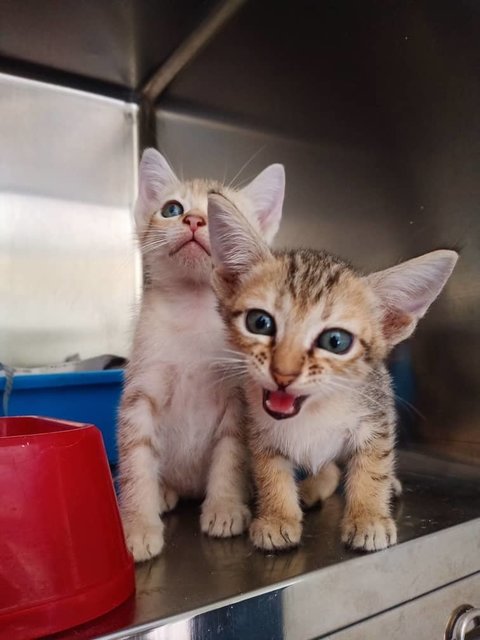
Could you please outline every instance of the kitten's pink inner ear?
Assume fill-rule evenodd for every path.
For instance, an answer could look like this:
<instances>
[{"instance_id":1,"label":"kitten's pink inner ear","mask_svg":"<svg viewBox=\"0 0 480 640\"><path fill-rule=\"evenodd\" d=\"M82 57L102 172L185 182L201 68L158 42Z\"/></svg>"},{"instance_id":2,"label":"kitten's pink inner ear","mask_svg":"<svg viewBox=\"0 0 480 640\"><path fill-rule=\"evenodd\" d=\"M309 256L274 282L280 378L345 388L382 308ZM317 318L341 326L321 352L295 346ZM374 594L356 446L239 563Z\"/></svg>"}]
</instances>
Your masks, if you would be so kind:
<instances>
[{"instance_id":1,"label":"kitten's pink inner ear","mask_svg":"<svg viewBox=\"0 0 480 640\"><path fill-rule=\"evenodd\" d=\"M161 201L162 195L167 187L178 182L178 178L163 155L153 148L148 148L143 152L139 170L139 188L140 194L144 201L148 203Z\"/></svg>"},{"instance_id":2,"label":"kitten's pink inner ear","mask_svg":"<svg viewBox=\"0 0 480 640\"><path fill-rule=\"evenodd\" d=\"M382 321L382 328L385 339L391 344L395 344L407 338L411 334L415 327L416 321L410 314L394 309L386 309Z\"/></svg>"},{"instance_id":3,"label":"kitten's pink inner ear","mask_svg":"<svg viewBox=\"0 0 480 640\"><path fill-rule=\"evenodd\" d=\"M438 250L413 259L386 270L367 276L367 281L377 296L384 311L382 323L385 336L391 345L396 344L409 337L413 332L417 323L425 314L430 306L441 291L452 272L458 258L458 253L448 250Z\"/></svg>"}]
</instances>

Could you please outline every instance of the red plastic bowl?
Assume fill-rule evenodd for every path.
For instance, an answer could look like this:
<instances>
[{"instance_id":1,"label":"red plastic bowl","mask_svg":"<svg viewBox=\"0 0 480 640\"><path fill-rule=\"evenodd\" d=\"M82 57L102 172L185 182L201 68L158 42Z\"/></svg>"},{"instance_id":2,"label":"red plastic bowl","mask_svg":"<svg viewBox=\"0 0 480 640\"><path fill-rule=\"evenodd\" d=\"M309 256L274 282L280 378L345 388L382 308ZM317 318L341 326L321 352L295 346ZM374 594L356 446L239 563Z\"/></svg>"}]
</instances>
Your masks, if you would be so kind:
<instances>
[{"instance_id":1,"label":"red plastic bowl","mask_svg":"<svg viewBox=\"0 0 480 640\"><path fill-rule=\"evenodd\" d=\"M0 418L0 637L11 640L36 638L72 627L98 617L122 603L134 591L134 576L133 561L126 547L111 477L100 432L93 426L36 417Z\"/></svg>"}]
</instances>

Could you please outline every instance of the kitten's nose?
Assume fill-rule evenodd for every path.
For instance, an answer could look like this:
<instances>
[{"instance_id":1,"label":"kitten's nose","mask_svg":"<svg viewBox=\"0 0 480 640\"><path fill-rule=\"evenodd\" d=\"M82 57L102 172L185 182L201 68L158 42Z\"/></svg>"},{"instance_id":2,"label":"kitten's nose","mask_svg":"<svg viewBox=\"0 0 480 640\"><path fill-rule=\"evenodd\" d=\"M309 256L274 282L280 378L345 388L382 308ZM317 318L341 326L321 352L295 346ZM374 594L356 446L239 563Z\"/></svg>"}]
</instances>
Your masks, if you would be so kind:
<instances>
[{"instance_id":1,"label":"kitten's nose","mask_svg":"<svg viewBox=\"0 0 480 640\"><path fill-rule=\"evenodd\" d=\"M197 228L206 225L206 221L204 217L200 215L196 214L188 214L184 217L183 222L184 224L188 224L194 233L197 229Z\"/></svg>"},{"instance_id":2,"label":"kitten's nose","mask_svg":"<svg viewBox=\"0 0 480 640\"><path fill-rule=\"evenodd\" d=\"M288 373L284 373L274 369L273 368L271 372L273 378L278 385L283 388L287 387L290 384L299 376L300 372Z\"/></svg>"}]
</instances>

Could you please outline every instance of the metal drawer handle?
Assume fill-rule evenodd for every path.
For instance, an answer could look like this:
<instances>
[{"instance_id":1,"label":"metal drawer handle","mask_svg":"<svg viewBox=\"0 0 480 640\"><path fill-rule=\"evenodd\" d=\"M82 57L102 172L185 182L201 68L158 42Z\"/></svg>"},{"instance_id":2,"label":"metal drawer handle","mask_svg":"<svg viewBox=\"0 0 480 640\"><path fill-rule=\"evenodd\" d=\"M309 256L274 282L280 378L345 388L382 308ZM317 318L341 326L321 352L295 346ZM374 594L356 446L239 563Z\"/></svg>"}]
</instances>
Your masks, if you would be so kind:
<instances>
[{"instance_id":1,"label":"metal drawer handle","mask_svg":"<svg viewBox=\"0 0 480 640\"><path fill-rule=\"evenodd\" d=\"M445 633L444 640L466 640L466 632L474 630L469 628L472 623L476 623L474 628L480 630L480 608L475 608L471 605L466 604L460 606L452 613Z\"/></svg>"}]
</instances>

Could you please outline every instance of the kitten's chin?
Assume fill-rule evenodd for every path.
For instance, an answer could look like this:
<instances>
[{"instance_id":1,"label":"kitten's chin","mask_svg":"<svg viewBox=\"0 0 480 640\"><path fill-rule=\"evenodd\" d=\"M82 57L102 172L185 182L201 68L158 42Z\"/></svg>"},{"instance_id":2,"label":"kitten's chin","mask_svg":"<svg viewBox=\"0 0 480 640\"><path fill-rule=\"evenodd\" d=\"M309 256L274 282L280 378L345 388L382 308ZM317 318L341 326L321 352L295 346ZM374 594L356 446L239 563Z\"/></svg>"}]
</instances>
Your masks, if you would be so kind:
<instances>
[{"instance_id":1,"label":"kitten's chin","mask_svg":"<svg viewBox=\"0 0 480 640\"><path fill-rule=\"evenodd\" d=\"M208 244L199 238L198 240L188 239L172 249L169 253L170 256L188 257L194 259L198 259L196 258L207 255L210 260L210 250Z\"/></svg>"},{"instance_id":2,"label":"kitten's chin","mask_svg":"<svg viewBox=\"0 0 480 640\"><path fill-rule=\"evenodd\" d=\"M270 416L277 420L281 420L291 418L298 415L308 395L300 395L296 396L280 390L272 391L265 389L263 391L263 408Z\"/></svg>"},{"instance_id":3,"label":"kitten's chin","mask_svg":"<svg viewBox=\"0 0 480 640\"><path fill-rule=\"evenodd\" d=\"M147 269L153 283L161 286L166 284L170 286L176 282L180 287L182 283L189 283L197 285L210 285L212 267L210 257L204 252L201 253L196 251L195 254L183 254L180 252L173 255L165 255L154 260L150 259L147 264Z\"/></svg>"}]
</instances>

